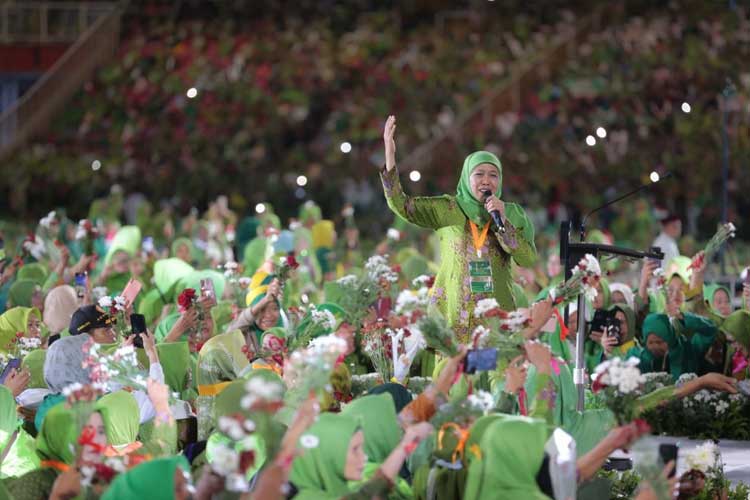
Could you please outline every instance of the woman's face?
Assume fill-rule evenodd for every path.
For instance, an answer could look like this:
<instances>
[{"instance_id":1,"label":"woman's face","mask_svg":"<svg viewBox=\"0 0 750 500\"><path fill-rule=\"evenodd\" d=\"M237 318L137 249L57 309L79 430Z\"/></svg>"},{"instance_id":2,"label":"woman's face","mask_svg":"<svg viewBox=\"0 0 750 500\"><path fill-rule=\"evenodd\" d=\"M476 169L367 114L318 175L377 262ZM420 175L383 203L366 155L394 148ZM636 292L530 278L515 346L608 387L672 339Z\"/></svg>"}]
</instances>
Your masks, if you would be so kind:
<instances>
[{"instance_id":1,"label":"woman's face","mask_svg":"<svg viewBox=\"0 0 750 500\"><path fill-rule=\"evenodd\" d=\"M731 302L729 297L725 290L720 289L715 292L713 298L712 305L714 309L718 311L721 315L726 316L730 315L732 311Z\"/></svg>"},{"instance_id":2,"label":"woman's face","mask_svg":"<svg viewBox=\"0 0 750 500\"><path fill-rule=\"evenodd\" d=\"M40 337L41 333L41 320L32 314L29 317L27 324L27 332L26 336L30 338L36 338Z\"/></svg>"},{"instance_id":3,"label":"woman's face","mask_svg":"<svg viewBox=\"0 0 750 500\"><path fill-rule=\"evenodd\" d=\"M668 344L661 338L654 334L648 334L647 339L646 348L650 351L653 356L657 358L660 358L664 356L668 353Z\"/></svg>"},{"instance_id":4,"label":"woman's face","mask_svg":"<svg viewBox=\"0 0 750 500\"><path fill-rule=\"evenodd\" d=\"M628 328L628 324L626 316L624 312L617 310L614 317L620 321L620 325L621 338L624 339L628 337L629 332Z\"/></svg>"},{"instance_id":5,"label":"woman's face","mask_svg":"<svg viewBox=\"0 0 750 500\"><path fill-rule=\"evenodd\" d=\"M103 344L113 344L116 340L116 334L114 330L111 326L106 326L108 327L96 328L89 332L89 335L93 338L96 343Z\"/></svg>"},{"instance_id":6,"label":"woman's face","mask_svg":"<svg viewBox=\"0 0 750 500\"><path fill-rule=\"evenodd\" d=\"M130 261L129 269L131 276L136 277L142 275L144 271L144 264L140 258L135 258Z\"/></svg>"},{"instance_id":7,"label":"woman's face","mask_svg":"<svg viewBox=\"0 0 750 500\"><path fill-rule=\"evenodd\" d=\"M569 336L571 340L575 340L578 328L578 315L577 311L569 313L567 325L569 330Z\"/></svg>"},{"instance_id":8,"label":"woman's face","mask_svg":"<svg viewBox=\"0 0 750 500\"><path fill-rule=\"evenodd\" d=\"M98 412L92 412L88 420L85 429L92 434L92 442L99 447L104 448L107 444L106 429L101 414ZM84 446L82 450L82 459L86 462L95 462L100 460L101 452L94 447L90 446Z\"/></svg>"},{"instance_id":9,"label":"woman's face","mask_svg":"<svg viewBox=\"0 0 750 500\"><path fill-rule=\"evenodd\" d=\"M344 472L345 479L349 481L358 481L362 479L363 471L365 464L367 458L364 451L364 435L362 431L357 431L351 438L347 454L346 464Z\"/></svg>"},{"instance_id":10,"label":"woman's face","mask_svg":"<svg viewBox=\"0 0 750 500\"><path fill-rule=\"evenodd\" d=\"M277 325L280 317L280 312L278 303L274 300L272 301L262 310L258 319L256 322L259 328L264 331Z\"/></svg>"},{"instance_id":11,"label":"woman's face","mask_svg":"<svg viewBox=\"0 0 750 500\"><path fill-rule=\"evenodd\" d=\"M677 307L681 307L683 304L685 299L684 292L684 283L681 278L677 276L673 276L670 280L668 286L667 293L668 291L668 297Z\"/></svg>"},{"instance_id":12,"label":"woman's face","mask_svg":"<svg viewBox=\"0 0 750 500\"><path fill-rule=\"evenodd\" d=\"M476 199L481 201L484 200L484 196L483 192L488 190L494 194L497 190L500 181L498 169L493 165L488 163L484 163L477 166L472 172L470 176L470 185L472 193Z\"/></svg>"},{"instance_id":13,"label":"woman's face","mask_svg":"<svg viewBox=\"0 0 750 500\"><path fill-rule=\"evenodd\" d=\"M626 298L625 297L623 293L619 291L613 291L611 295L611 299L613 303L618 304L627 304Z\"/></svg>"},{"instance_id":14,"label":"woman's face","mask_svg":"<svg viewBox=\"0 0 750 500\"><path fill-rule=\"evenodd\" d=\"M130 256L125 252L119 251L121 252L117 252L113 259L112 263L113 269L115 273L121 274L129 272Z\"/></svg>"},{"instance_id":15,"label":"woman's face","mask_svg":"<svg viewBox=\"0 0 750 500\"><path fill-rule=\"evenodd\" d=\"M177 247L176 252L176 257L182 260L187 263L190 263L191 261L190 249L188 245L183 243Z\"/></svg>"},{"instance_id":16,"label":"woman's face","mask_svg":"<svg viewBox=\"0 0 750 500\"><path fill-rule=\"evenodd\" d=\"M285 342L285 340L278 337L274 335L269 334L263 337L263 348L275 353L283 351Z\"/></svg>"}]
</instances>

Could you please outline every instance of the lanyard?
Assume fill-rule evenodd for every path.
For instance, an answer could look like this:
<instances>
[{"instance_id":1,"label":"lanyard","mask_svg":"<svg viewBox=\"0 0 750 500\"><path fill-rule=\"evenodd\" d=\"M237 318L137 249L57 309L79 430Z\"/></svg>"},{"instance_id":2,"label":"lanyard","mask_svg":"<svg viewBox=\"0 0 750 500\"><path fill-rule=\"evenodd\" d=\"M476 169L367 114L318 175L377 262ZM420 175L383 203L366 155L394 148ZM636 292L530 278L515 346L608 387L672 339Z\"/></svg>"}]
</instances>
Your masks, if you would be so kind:
<instances>
[{"instance_id":1,"label":"lanyard","mask_svg":"<svg viewBox=\"0 0 750 500\"><path fill-rule=\"evenodd\" d=\"M482 254L482 249L485 243L488 233L490 225L489 220L483 229L481 235L479 233L478 227L473 221L469 221L472 234L473 242L478 258L481 258Z\"/></svg>"}]
</instances>

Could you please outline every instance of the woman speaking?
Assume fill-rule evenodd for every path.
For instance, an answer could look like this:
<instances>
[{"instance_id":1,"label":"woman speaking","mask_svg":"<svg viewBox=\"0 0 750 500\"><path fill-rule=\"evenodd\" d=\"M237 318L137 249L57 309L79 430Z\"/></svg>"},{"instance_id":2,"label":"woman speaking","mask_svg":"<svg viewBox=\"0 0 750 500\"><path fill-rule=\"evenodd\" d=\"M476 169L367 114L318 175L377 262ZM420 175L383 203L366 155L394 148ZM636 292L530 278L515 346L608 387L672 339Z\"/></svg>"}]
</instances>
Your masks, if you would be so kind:
<instances>
[{"instance_id":1,"label":"woman speaking","mask_svg":"<svg viewBox=\"0 0 750 500\"><path fill-rule=\"evenodd\" d=\"M519 266L530 267L536 259L533 226L520 205L501 201L502 166L498 158L490 152L478 151L471 154L465 159L459 180L456 194L430 197L412 197L405 194L401 186L395 160L395 140L396 118L389 115L384 128L384 136L386 164L381 176L388 205L393 212L415 225L436 230L440 238L441 262L434 286L431 291L431 301L444 315L457 334L459 341L467 342L475 326L474 309L477 301L488 298L495 298L503 310L516 309L512 292L511 257ZM497 210L504 225L504 232L492 221L491 214Z\"/></svg>"}]
</instances>

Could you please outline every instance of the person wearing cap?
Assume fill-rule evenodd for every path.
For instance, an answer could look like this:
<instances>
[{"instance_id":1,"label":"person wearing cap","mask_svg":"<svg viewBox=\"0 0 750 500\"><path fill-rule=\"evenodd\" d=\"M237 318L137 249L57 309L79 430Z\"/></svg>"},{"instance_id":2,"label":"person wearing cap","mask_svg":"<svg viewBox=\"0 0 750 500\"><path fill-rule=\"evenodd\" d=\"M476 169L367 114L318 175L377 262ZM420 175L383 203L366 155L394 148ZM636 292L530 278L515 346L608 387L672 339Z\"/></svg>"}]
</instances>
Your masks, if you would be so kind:
<instances>
[{"instance_id":1,"label":"person wearing cap","mask_svg":"<svg viewBox=\"0 0 750 500\"><path fill-rule=\"evenodd\" d=\"M677 240L682 235L682 224L680 218L675 214L671 214L661 220L661 231L652 244L652 247L659 247L664 254L663 262L668 262L680 255Z\"/></svg>"}]
</instances>

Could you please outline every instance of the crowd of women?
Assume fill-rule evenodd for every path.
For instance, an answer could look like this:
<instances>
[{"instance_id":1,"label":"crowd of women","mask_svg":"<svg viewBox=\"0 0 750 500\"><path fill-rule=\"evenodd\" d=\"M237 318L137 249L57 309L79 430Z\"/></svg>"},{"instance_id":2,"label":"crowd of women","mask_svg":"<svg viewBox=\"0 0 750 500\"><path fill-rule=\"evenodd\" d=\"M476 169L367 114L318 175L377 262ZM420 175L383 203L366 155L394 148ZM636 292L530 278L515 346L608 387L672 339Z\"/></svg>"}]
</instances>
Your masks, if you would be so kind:
<instances>
[{"instance_id":1,"label":"crowd of women","mask_svg":"<svg viewBox=\"0 0 750 500\"><path fill-rule=\"evenodd\" d=\"M388 204L399 217L382 240L368 245L360 240L354 210L348 208L338 229L312 200L301 205L298 216L283 226L269 203L258 207L258 215L239 220L221 197L199 218L196 212L181 220L144 221L143 227L120 224L122 206L114 199L97 201L88 219L76 223L59 211L49 213L15 245L6 233L0 292L0 347L4 364L0 429L1 493L9 498L255 498L567 498L571 484L582 498L611 453L630 446L649 430L635 422L616 424L611 411L600 407L577 411L572 352L579 320L587 322L585 345L588 375L604 360L637 357L641 372L667 372L674 380L693 372L696 379L639 396L639 413L703 389L737 393L737 383L750 375L750 286L738 298L732 289L705 282L708 259L702 254L641 263L639 281L626 283L633 265L609 262L584 319L572 307L566 324L550 291L562 281L559 261L553 253L539 266L533 226L519 205L501 201L502 168L496 156L482 150L466 158L455 197L413 198L402 191L395 162L395 118L386 123L386 167L380 172ZM523 315L523 348L509 365L473 374L464 371L468 347L476 347L477 332L487 328L479 311L489 299L505 311ZM407 339L401 355L369 346L372 331L419 333L407 318L444 316L460 346L449 356ZM380 381L365 394L353 394L352 379L381 367L373 352L386 356L394 378ZM640 485L638 499L657 498L678 482L666 479L670 463L661 482L652 478ZM506 232L490 231L489 211L501 212ZM576 443L567 468L559 442ZM421 392L407 389L409 378L427 377ZM436 231L425 237L404 220ZM468 415L455 408L480 407L481 413Z\"/></svg>"}]
</instances>

